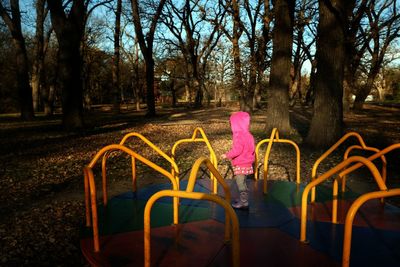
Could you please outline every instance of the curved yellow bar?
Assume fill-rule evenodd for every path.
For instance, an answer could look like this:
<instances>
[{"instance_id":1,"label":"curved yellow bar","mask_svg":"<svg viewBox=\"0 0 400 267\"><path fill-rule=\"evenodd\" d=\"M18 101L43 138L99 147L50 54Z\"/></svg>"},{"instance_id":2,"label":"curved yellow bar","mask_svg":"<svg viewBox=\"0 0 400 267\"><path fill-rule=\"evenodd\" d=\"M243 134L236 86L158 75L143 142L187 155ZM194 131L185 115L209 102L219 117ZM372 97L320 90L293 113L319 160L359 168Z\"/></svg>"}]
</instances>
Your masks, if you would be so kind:
<instances>
[{"instance_id":1,"label":"curved yellow bar","mask_svg":"<svg viewBox=\"0 0 400 267\"><path fill-rule=\"evenodd\" d=\"M160 155L166 159L172 166L175 172L179 173L179 169L177 165L173 159L165 153L158 147L145 137L139 133L133 132L125 135L122 139L119 144L122 145L126 142L128 138L133 137L137 137L143 141Z\"/></svg>"},{"instance_id":2,"label":"curved yellow bar","mask_svg":"<svg viewBox=\"0 0 400 267\"><path fill-rule=\"evenodd\" d=\"M305 242L306 240L306 234L307 212L307 203L308 195L311 189L315 189L316 186L329 178L333 175L339 172L353 162L357 162L364 165L369 169L375 180L380 190L388 190L378 170L374 164L369 160L363 157L359 156L352 156L334 167L309 183L305 188L302 195L301 212L301 222L300 237L300 241ZM337 210L337 207L333 207L333 210ZM337 192L337 185L336 190Z\"/></svg>"},{"instance_id":3,"label":"curved yellow bar","mask_svg":"<svg viewBox=\"0 0 400 267\"><path fill-rule=\"evenodd\" d=\"M264 139L257 143L256 147L255 174L255 179L258 180L259 167L258 160L259 156L259 152L261 145L268 142L268 145L265 153L263 167L263 176L264 178L263 191L265 195L267 192L267 184L268 164L269 158L273 142L280 143L287 143L293 145L295 149L296 153L296 183L300 185L300 150L298 146L294 141L285 139L280 139L278 129L274 128L271 133L271 135L269 139Z\"/></svg>"},{"instance_id":4,"label":"curved yellow bar","mask_svg":"<svg viewBox=\"0 0 400 267\"><path fill-rule=\"evenodd\" d=\"M219 182L222 186L222 187L224 191L225 197L229 203L231 199L231 195L229 187L224 179L209 159L205 157L199 157L195 162L192 167L191 172L189 177L186 191L189 192L193 192L195 183L197 178L197 174L202 164L205 164L207 168L208 168L215 178L217 182Z\"/></svg>"},{"instance_id":5,"label":"curved yellow bar","mask_svg":"<svg viewBox=\"0 0 400 267\"><path fill-rule=\"evenodd\" d=\"M142 135L136 132L132 132L125 135L122 139L119 144L123 145L130 137L137 137L144 142L150 147L154 150L160 155L168 161L171 165L175 176L179 176L179 169L175 161L158 147L145 137Z\"/></svg>"},{"instance_id":6,"label":"curved yellow bar","mask_svg":"<svg viewBox=\"0 0 400 267\"><path fill-rule=\"evenodd\" d=\"M255 163L256 167L255 172L255 179L258 180L259 165L258 161L259 157L259 152L261 145L262 145L267 142L268 142L268 146L273 146L269 144L273 142L269 142L272 140L273 141L275 137L277 130L277 128L273 128L272 132L271 130L270 138L268 139L261 140L261 141L257 143L255 150ZM265 154L264 155L269 157L269 153L267 154L268 147ZM265 156L264 158L264 165L265 163Z\"/></svg>"},{"instance_id":7,"label":"curved yellow bar","mask_svg":"<svg viewBox=\"0 0 400 267\"><path fill-rule=\"evenodd\" d=\"M87 167L85 167L86 179L88 183L88 187L89 193L91 195L86 195L85 198L85 203L86 203L90 202L87 200L90 197L91 214L93 233L94 251L99 253L100 249L99 234L98 227L98 223L97 202L97 196L93 173L91 168ZM86 210L86 214L90 213L89 208L87 205ZM90 226L90 222L89 220L89 224ZM87 224L88 226L88 221Z\"/></svg>"},{"instance_id":8,"label":"curved yellow bar","mask_svg":"<svg viewBox=\"0 0 400 267\"><path fill-rule=\"evenodd\" d=\"M176 150L178 146L179 145L183 143L198 142L204 142L206 145L210 153L210 160L216 169L218 164L217 158L213 149L203 129L199 127L197 127L193 132L192 137L189 139L183 139L176 141L171 150L172 159L175 160L175 156ZM217 194L217 190L218 190L217 186L217 182L214 178L213 174L211 174L211 179L213 191L214 194ZM201 138L196 137L199 133L201 136Z\"/></svg>"},{"instance_id":9,"label":"curved yellow bar","mask_svg":"<svg viewBox=\"0 0 400 267\"><path fill-rule=\"evenodd\" d=\"M326 158L335 150L345 141L350 137L355 136L359 142L362 148L366 147L364 140L362 138L358 133L354 132L350 132L346 134L340 139L323 154L316 160L312 168L312 174L311 181L313 181L316 177L317 173L317 169L320 163ZM311 198L311 202L315 202L315 188L312 189Z\"/></svg>"},{"instance_id":10,"label":"curved yellow bar","mask_svg":"<svg viewBox=\"0 0 400 267\"><path fill-rule=\"evenodd\" d=\"M396 149L399 149L400 147L400 143L398 143L387 147L384 149L368 157L368 160L372 161ZM363 165L360 163L358 163L344 170L339 174L341 177L348 174L357 169L361 167Z\"/></svg>"},{"instance_id":11,"label":"curved yellow bar","mask_svg":"<svg viewBox=\"0 0 400 267\"><path fill-rule=\"evenodd\" d=\"M350 262L351 241L352 235L352 227L355 215L360 207L367 201L373 199L389 197L396 196L400 196L400 188L396 188L398 189L393 189L385 191L378 191L367 193L361 196L355 200L349 209L346 216L344 230L343 252L342 257L342 267L348 267Z\"/></svg>"},{"instance_id":12,"label":"curved yellow bar","mask_svg":"<svg viewBox=\"0 0 400 267\"><path fill-rule=\"evenodd\" d=\"M363 148L362 146L357 145L353 145L346 149L344 156L344 160L346 160L348 157L351 151L355 149L361 150L365 150L374 152L378 153L380 150L376 148L372 147L367 147ZM386 183L387 169L387 163L386 159L384 155L381 156L382 164L382 177L384 182ZM339 177L343 178L342 179L342 192L345 192L346 179L346 175L341 176L339 173Z\"/></svg>"},{"instance_id":13,"label":"curved yellow bar","mask_svg":"<svg viewBox=\"0 0 400 267\"><path fill-rule=\"evenodd\" d=\"M97 213L96 189L95 184L94 177L92 169L96 163L105 153L119 150L124 152L128 154L133 158L138 160L157 171L168 178L171 181L173 190L177 190L179 189L177 181L173 175L159 166L128 148L122 145L118 144L113 144L104 147L98 152L96 154L90 163L84 169L85 198L86 212L86 225L90 225L90 221L88 221L90 217L89 203L91 203L92 219L93 228L94 246L96 252L100 251L99 250L98 230ZM174 214L174 224L178 224L178 198L173 198ZM103 198L103 202L107 204L106 194Z\"/></svg>"},{"instance_id":14,"label":"curved yellow bar","mask_svg":"<svg viewBox=\"0 0 400 267\"><path fill-rule=\"evenodd\" d=\"M220 197L216 195L207 194L198 192L191 192L168 190L162 190L153 195L148 201L145 207L144 216L144 255L145 267L151 267L151 255L150 236L151 224L150 220L151 210L153 205L159 198L166 197L175 197L192 199L201 200L206 200L214 202L218 204L224 208L226 213L225 222L225 242L226 242L232 239L232 263L234 267L240 267L240 254L239 231L239 225L237 217L235 212L231 206L229 202ZM230 224L232 224L232 232L229 231ZM226 234L228 231L228 237Z\"/></svg>"},{"instance_id":15,"label":"curved yellow bar","mask_svg":"<svg viewBox=\"0 0 400 267\"><path fill-rule=\"evenodd\" d=\"M172 168L172 173L177 181L179 188L179 171L178 167L172 158L166 154L149 140L141 134L134 132L125 135L121 140L119 144L124 145L128 139L132 137L136 137L143 141L146 144L164 158L171 164ZM103 195L107 196L107 192L105 187L106 183L106 163L108 158L112 152L111 150L103 155L102 164L102 169L103 191ZM133 156L131 160L132 164L131 170L132 174L132 186L133 192L136 192L137 188L136 164L134 156Z\"/></svg>"},{"instance_id":16,"label":"curved yellow bar","mask_svg":"<svg viewBox=\"0 0 400 267\"><path fill-rule=\"evenodd\" d=\"M204 157L199 157L195 162L192 167L190 175L188 181L186 192L193 192L196 180L197 180L197 175L201 165L205 163L206 166L213 175L215 180L220 183L223 189L226 201L231 204L231 194L230 189L226 182L212 163L208 158ZM225 232L226 238L228 238L229 232L229 225L225 228ZM229 214L224 215L227 217L228 215Z\"/></svg>"}]
</instances>

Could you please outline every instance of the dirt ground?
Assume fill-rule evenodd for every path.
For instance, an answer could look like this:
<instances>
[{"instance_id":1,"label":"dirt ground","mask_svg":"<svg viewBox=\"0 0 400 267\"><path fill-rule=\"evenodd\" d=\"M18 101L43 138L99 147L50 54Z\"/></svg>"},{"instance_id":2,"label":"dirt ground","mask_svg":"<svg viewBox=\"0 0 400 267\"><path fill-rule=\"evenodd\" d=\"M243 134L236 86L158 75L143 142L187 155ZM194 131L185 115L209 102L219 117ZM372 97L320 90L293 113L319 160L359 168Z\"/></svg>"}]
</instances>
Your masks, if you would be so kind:
<instances>
[{"instance_id":1,"label":"dirt ground","mask_svg":"<svg viewBox=\"0 0 400 267\"><path fill-rule=\"evenodd\" d=\"M207 135L218 157L231 147L231 136L228 120L233 108L215 108L194 110L180 109L176 110L162 109L158 110L159 116L152 119L144 118L143 112L124 111L121 115L113 115L107 112L98 111L87 115L86 120L89 127L84 131L77 133L65 133L60 127L60 119L57 115L51 119L39 117L32 122L22 122L12 117L0 117L0 266L85 266L86 263L81 254L79 242L81 228L84 222L84 197L82 169L102 147L109 144L118 143L127 132L139 132L168 154L176 140L190 138L196 127L202 127ZM362 136L368 145L381 149L393 143L400 143L400 114L398 108L373 105L368 105L364 111L345 115L346 131L356 131ZM294 153L291 148L276 144L273 148L268 179L295 179ZM110 195L121 193L131 189L129 158L116 156L110 158L108 172ZM183 174L187 173L194 161L201 155L208 156L208 151L198 144L179 148L177 155L177 162ZM312 164L324 151L314 150L301 143L301 137L296 137L302 152L301 167L301 177L303 182L310 181ZM297 106L291 113L291 122L303 138L307 131L312 110ZM349 177L349 187L362 192L376 187L370 176L363 170ZM400 187L399 155L395 151L388 159L388 188ZM265 112L259 111L252 115L252 125L251 130L257 141L268 138L269 134L264 132ZM141 142L135 139L129 142L129 146L135 151L166 168L167 164ZM148 184L164 182L165 178L156 175L144 166L138 166L139 187ZM321 164L321 172L329 169L343 159L343 148ZM221 163L218 168L224 176L227 171L228 165ZM354 140L344 145L354 144ZM400 202L394 198L393 203Z\"/></svg>"}]
</instances>

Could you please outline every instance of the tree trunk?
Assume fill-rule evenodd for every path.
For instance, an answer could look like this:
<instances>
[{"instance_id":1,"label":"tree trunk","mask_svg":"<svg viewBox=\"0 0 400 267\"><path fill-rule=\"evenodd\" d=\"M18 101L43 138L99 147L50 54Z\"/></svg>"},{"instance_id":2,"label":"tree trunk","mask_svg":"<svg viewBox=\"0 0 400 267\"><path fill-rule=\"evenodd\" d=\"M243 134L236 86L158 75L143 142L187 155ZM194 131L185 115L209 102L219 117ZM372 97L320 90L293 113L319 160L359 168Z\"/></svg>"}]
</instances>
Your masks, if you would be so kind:
<instances>
[{"instance_id":1,"label":"tree trunk","mask_svg":"<svg viewBox=\"0 0 400 267\"><path fill-rule=\"evenodd\" d=\"M154 117L156 114L155 105L154 84L154 60L152 56L152 54L148 55L145 55L146 67L146 88L147 92L146 95L147 107L147 111L146 116L150 117Z\"/></svg>"},{"instance_id":2,"label":"tree trunk","mask_svg":"<svg viewBox=\"0 0 400 267\"><path fill-rule=\"evenodd\" d=\"M347 22L346 18L347 14L345 7L346 0L335 0L328 3L328 1L320 0L319 5L320 18L318 28L318 37L316 59L317 57L317 70L315 84L315 93L314 112L309 132L307 138L307 143L315 147L319 147L324 148L333 144L341 137L343 125L343 112L342 103L343 91L345 43L345 30Z\"/></svg>"},{"instance_id":3,"label":"tree trunk","mask_svg":"<svg viewBox=\"0 0 400 267\"><path fill-rule=\"evenodd\" d=\"M156 27L164 5L166 0L160 0L156 8L155 12L151 18L151 23L149 26L149 30L145 37L142 26L142 25L138 0L131 0L131 5L136 36L142 53L144 57L146 65L146 86L147 92L146 96L147 104L147 116L152 117L156 115L155 105L154 86L154 70L153 47L153 43Z\"/></svg>"},{"instance_id":4,"label":"tree trunk","mask_svg":"<svg viewBox=\"0 0 400 267\"><path fill-rule=\"evenodd\" d=\"M67 17L63 10L62 1L48 0L48 6L51 13L51 17L52 25L56 34L59 46L59 83L62 94L63 125L65 129L70 130L78 129L83 127L83 92L81 72L82 68L82 57L80 51L80 47L85 25L85 17L86 9L83 0L75 0Z\"/></svg>"},{"instance_id":5,"label":"tree trunk","mask_svg":"<svg viewBox=\"0 0 400 267\"><path fill-rule=\"evenodd\" d=\"M25 120L30 120L34 118L33 102L32 93L32 89L29 83L29 73L28 60L25 45L25 43L23 39L19 40L14 40L14 44L16 56L17 68L17 72L18 82L17 80L19 94L21 114L21 118Z\"/></svg>"},{"instance_id":6,"label":"tree trunk","mask_svg":"<svg viewBox=\"0 0 400 267\"><path fill-rule=\"evenodd\" d=\"M8 14L2 3L0 3L0 15L7 26L11 34L15 50L17 83L18 93L20 108L20 115L22 119L26 120L30 120L34 118L33 100L32 93L32 89L29 82L29 66L25 42L25 40L22 34L21 25L21 18L18 0L10 0L10 5L12 17Z\"/></svg>"},{"instance_id":7,"label":"tree trunk","mask_svg":"<svg viewBox=\"0 0 400 267\"><path fill-rule=\"evenodd\" d=\"M136 37L135 39L135 54L134 69L135 77L133 77L133 83L135 99L136 111L140 111L140 100L139 75L139 54L138 41Z\"/></svg>"},{"instance_id":8,"label":"tree trunk","mask_svg":"<svg viewBox=\"0 0 400 267\"><path fill-rule=\"evenodd\" d=\"M117 0L117 8L115 14L116 18L115 19L114 42L114 54L113 61L112 76L113 86L112 90L113 98L112 96L113 106L113 111L116 115L121 112L121 101L120 78L120 69L119 65L120 61L120 24L122 8L122 0Z\"/></svg>"},{"instance_id":9,"label":"tree trunk","mask_svg":"<svg viewBox=\"0 0 400 267\"><path fill-rule=\"evenodd\" d=\"M281 133L291 134L293 130L290 124L289 113L289 97L288 93L290 84L290 75L293 35L294 1L277 0L274 2L275 14L275 25L273 39L273 49L269 89L268 94L267 120L266 125L266 130L270 132L273 128L277 128Z\"/></svg>"},{"instance_id":10,"label":"tree trunk","mask_svg":"<svg viewBox=\"0 0 400 267\"><path fill-rule=\"evenodd\" d=\"M44 75L43 70L44 72L44 31L45 9L45 0L38 0L36 3L36 25L35 48L35 52L34 57L35 57L32 70L32 75L31 82L32 86L33 102L34 111L38 111L41 107L41 89Z\"/></svg>"}]
</instances>

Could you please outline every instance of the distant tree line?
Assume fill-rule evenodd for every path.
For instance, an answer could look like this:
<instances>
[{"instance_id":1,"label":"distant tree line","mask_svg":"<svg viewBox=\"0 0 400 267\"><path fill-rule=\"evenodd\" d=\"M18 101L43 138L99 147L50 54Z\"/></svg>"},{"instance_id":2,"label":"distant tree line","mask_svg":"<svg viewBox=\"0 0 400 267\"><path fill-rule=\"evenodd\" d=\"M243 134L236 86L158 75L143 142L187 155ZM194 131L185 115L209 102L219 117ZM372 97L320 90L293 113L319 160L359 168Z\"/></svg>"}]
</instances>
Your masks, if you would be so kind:
<instances>
[{"instance_id":1,"label":"distant tree line","mask_svg":"<svg viewBox=\"0 0 400 267\"><path fill-rule=\"evenodd\" d=\"M38 111L52 116L57 108L61 108L64 128L77 129L84 127L83 114L97 104L111 104L114 112L119 113L125 104L138 110L145 107L148 116L156 115L156 104L168 102L172 107L182 102L191 107L207 106L213 101L217 106L229 101L238 101L241 110L251 111L264 108L267 114L266 130L276 127L283 133L293 132L289 116L289 108L296 103L313 106L314 111L307 140L313 146L325 146L331 144L342 134L343 114L351 108L361 110L367 97L372 94L380 99L390 99L394 101L399 98L399 67L392 64L399 56L400 8L396 0L212 0L145 0L141 1L133 0L39 0L25 1L22 9L18 0L1 0L0 5L0 59L0 112L20 112L21 119L32 120ZM308 63L309 69L303 72Z\"/></svg>"}]
</instances>

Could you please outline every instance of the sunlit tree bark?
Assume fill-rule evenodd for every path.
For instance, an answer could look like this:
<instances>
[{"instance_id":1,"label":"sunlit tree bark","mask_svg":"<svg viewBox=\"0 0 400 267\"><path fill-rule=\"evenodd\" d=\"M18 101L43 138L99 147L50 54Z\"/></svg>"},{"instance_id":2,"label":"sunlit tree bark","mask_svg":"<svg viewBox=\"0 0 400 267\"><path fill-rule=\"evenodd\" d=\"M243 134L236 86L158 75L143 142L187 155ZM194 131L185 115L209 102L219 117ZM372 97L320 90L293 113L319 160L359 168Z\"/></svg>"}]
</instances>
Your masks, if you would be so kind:
<instances>
[{"instance_id":1,"label":"sunlit tree bark","mask_svg":"<svg viewBox=\"0 0 400 267\"><path fill-rule=\"evenodd\" d=\"M292 128L290 124L289 115L289 98L290 74L292 50L293 38L293 27L294 7L295 1L278 0L274 1L275 18L273 38L273 48L271 68L270 81L268 92L268 102L267 113L266 130L269 131L273 128L277 128L280 132L288 134L292 132Z\"/></svg>"}]
</instances>

